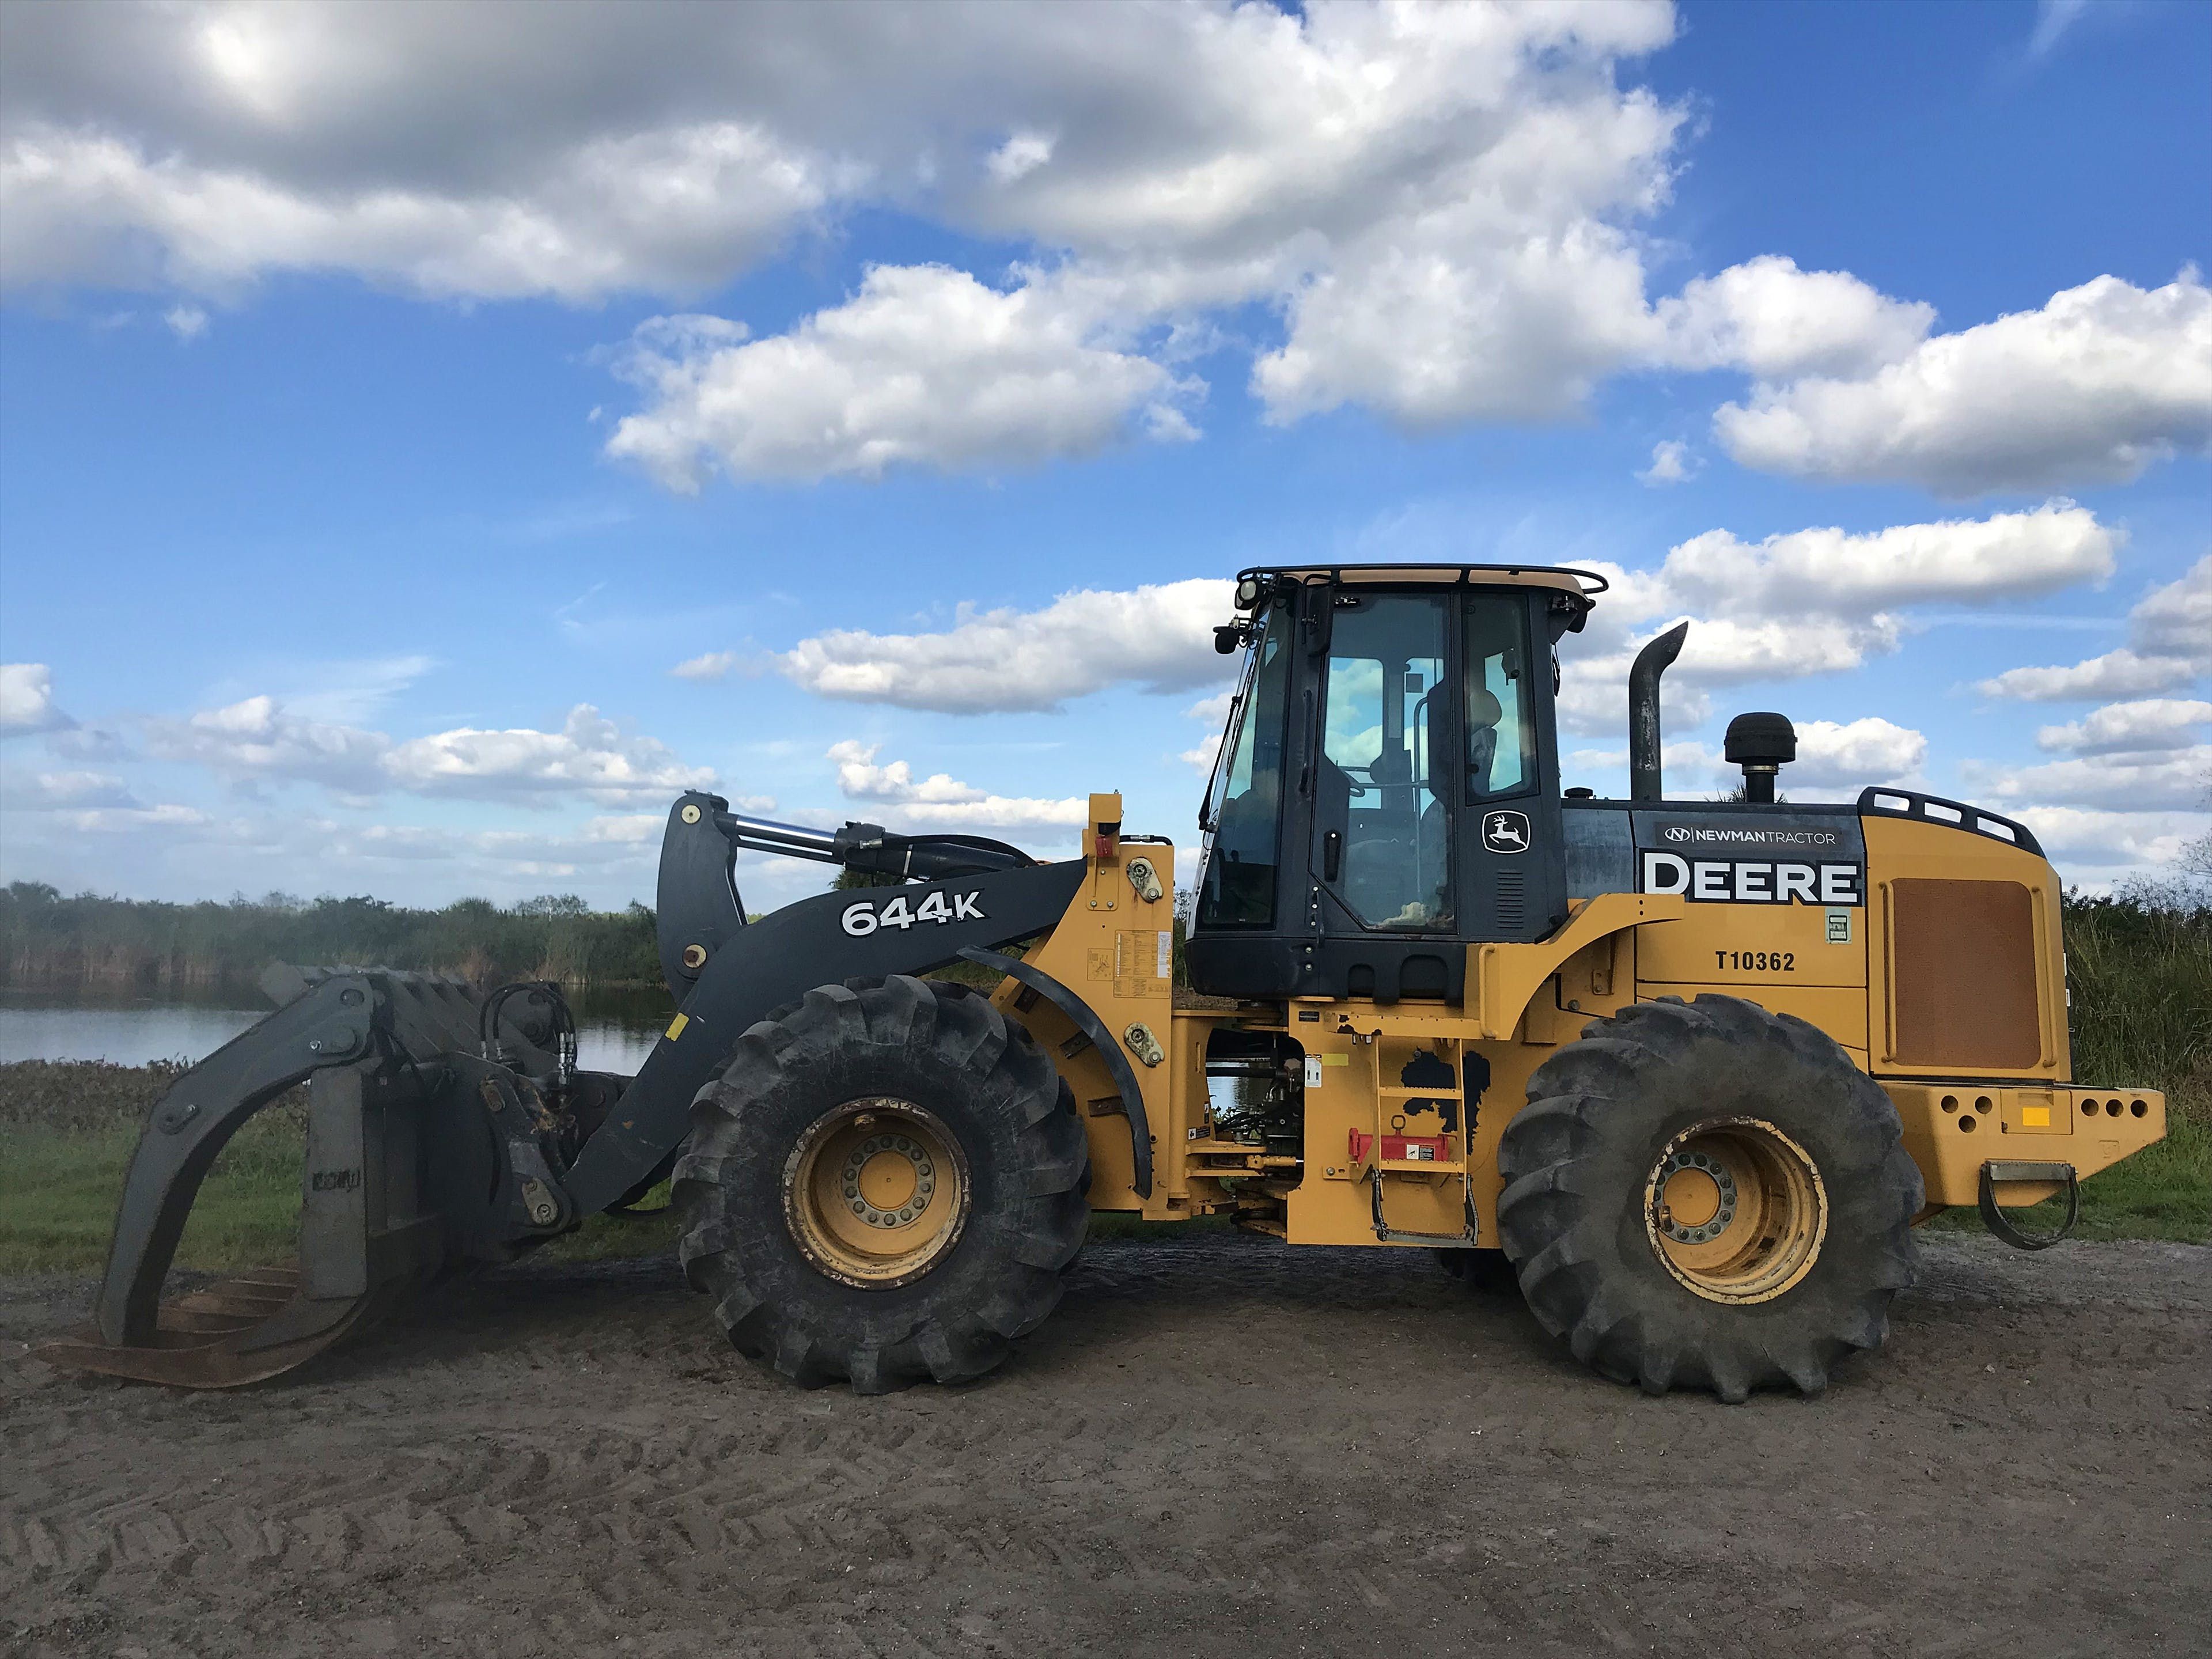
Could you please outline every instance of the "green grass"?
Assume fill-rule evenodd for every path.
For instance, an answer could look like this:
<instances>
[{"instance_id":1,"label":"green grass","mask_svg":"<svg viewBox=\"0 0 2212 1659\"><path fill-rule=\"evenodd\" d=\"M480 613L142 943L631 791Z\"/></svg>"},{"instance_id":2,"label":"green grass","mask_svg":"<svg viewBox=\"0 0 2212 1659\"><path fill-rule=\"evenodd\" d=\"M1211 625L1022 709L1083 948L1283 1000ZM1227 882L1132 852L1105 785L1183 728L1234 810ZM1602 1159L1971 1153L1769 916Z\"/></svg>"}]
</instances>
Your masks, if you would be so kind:
<instances>
[{"instance_id":1,"label":"green grass","mask_svg":"<svg viewBox=\"0 0 2212 1659\"><path fill-rule=\"evenodd\" d=\"M137 1135L135 1127L86 1133L0 1127L0 1274L97 1272L103 1265L117 1202ZM300 1126L270 1112L242 1127L211 1170L190 1214L174 1265L191 1269L231 1270L285 1261L296 1252L303 1141ZM680 1233L673 1211L655 1217L591 1217L578 1231L545 1245L532 1260L577 1261L672 1252ZM667 1202L665 1183L644 1201L647 1208Z\"/></svg>"},{"instance_id":2,"label":"green grass","mask_svg":"<svg viewBox=\"0 0 2212 1659\"><path fill-rule=\"evenodd\" d=\"M107 1239L137 1133L135 1127L87 1133L0 1127L0 1273L98 1271L105 1263ZM190 1268L225 1269L282 1261L295 1251L303 1142L300 1127L272 1113L242 1127L211 1171L190 1215L175 1262Z\"/></svg>"}]
</instances>

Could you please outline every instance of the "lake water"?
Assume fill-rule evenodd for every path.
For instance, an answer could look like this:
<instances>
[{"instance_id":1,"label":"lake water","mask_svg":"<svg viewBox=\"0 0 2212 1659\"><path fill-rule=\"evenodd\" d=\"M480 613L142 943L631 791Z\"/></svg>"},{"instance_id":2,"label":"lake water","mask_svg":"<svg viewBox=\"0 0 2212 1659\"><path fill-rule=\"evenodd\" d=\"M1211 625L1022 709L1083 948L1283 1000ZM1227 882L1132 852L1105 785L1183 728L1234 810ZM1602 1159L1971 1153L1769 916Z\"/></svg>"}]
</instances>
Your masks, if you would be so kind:
<instances>
[{"instance_id":1,"label":"lake water","mask_svg":"<svg viewBox=\"0 0 2212 1659\"><path fill-rule=\"evenodd\" d=\"M202 999L137 999L0 989L0 1063L27 1060L106 1060L129 1066L169 1060L199 1060L271 1011L249 994L233 994ZM576 998L580 1063L586 1068L634 1075L670 1018L667 997L649 993L601 993Z\"/></svg>"}]
</instances>

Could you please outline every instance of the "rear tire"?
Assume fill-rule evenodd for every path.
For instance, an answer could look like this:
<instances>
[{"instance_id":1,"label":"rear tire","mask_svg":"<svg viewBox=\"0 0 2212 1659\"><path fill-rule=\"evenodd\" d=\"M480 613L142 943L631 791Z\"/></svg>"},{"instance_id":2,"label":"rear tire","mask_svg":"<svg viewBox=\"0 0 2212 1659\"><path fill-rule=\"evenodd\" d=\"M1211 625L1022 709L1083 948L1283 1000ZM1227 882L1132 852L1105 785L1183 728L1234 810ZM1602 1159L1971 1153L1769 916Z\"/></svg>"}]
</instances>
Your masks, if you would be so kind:
<instances>
[{"instance_id":1,"label":"rear tire","mask_svg":"<svg viewBox=\"0 0 2212 1659\"><path fill-rule=\"evenodd\" d=\"M1887 1094L1817 1027L1729 996L1636 1004L1599 1023L1539 1068L1528 1083L1529 1104L1506 1127L1499 1148L1501 1239L1537 1321L1603 1375L1654 1393L1705 1389L1733 1403L1755 1388L1790 1383L1808 1395L1821 1389L1839 1358L1882 1343L1893 1296L1912 1283L1917 1260L1910 1223L1924 1202L1920 1171L1902 1146L1899 1119Z\"/></svg>"},{"instance_id":2,"label":"rear tire","mask_svg":"<svg viewBox=\"0 0 2212 1659\"><path fill-rule=\"evenodd\" d=\"M1088 1142L1069 1090L1030 1033L965 987L900 976L818 988L745 1032L723 1075L695 1101L690 1149L676 1167L676 1195L690 1218L680 1254L691 1285L716 1297L716 1315L737 1349L803 1386L848 1379L858 1393L880 1393L927 1378L952 1383L983 1375L1052 1310L1087 1225Z\"/></svg>"}]
</instances>

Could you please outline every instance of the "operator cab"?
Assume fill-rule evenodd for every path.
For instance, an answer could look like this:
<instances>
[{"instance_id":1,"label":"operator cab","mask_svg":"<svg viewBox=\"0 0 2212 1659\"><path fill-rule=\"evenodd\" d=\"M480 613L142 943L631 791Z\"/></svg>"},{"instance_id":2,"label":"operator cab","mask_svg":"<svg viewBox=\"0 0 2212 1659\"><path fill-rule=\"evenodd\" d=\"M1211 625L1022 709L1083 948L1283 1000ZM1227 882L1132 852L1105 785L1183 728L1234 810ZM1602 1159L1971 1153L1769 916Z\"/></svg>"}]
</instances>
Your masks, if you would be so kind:
<instances>
[{"instance_id":1,"label":"operator cab","mask_svg":"<svg viewBox=\"0 0 2212 1659\"><path fill-rule=\"evenodd\" d=\"M1540 939L1564 921L1567 908L1554 708L1557 640L1580 628L1605 580L1593 573L1531 567L1382 566L1249 569L1237 578L1237 620L1216 631L1220 649L1246 648L1245 667L1202 811L1207 847L1188 950L1192 983L1202 992L1231 996L1462 1000L1469 943Z\"/></svg>"}]
</instances>

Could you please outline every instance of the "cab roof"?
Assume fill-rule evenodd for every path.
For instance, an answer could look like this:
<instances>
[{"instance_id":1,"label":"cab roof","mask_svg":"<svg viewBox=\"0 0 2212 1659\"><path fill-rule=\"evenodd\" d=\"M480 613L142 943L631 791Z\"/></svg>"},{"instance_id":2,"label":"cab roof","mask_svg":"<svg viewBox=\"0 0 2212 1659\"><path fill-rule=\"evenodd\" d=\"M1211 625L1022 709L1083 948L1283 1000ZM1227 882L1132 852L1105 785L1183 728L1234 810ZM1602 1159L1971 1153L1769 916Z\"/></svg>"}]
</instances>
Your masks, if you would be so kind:
<instances>
[{"instance_id":1,"label":"cab roof","mask_svg":"<svg viewBox=\"0 0 2212 1659\"><path fill-rule=\"evenodd\" d=\"M1573 568L1495 564L1381 563L1252 567L1238 573L1237 601L1239 610L1255 609L1265 592L1279 583L1310 584L1543 587L1571 594L1587 604L1608 589L1609 582L1601 573Z\"/></svg>"}]
</instances>

